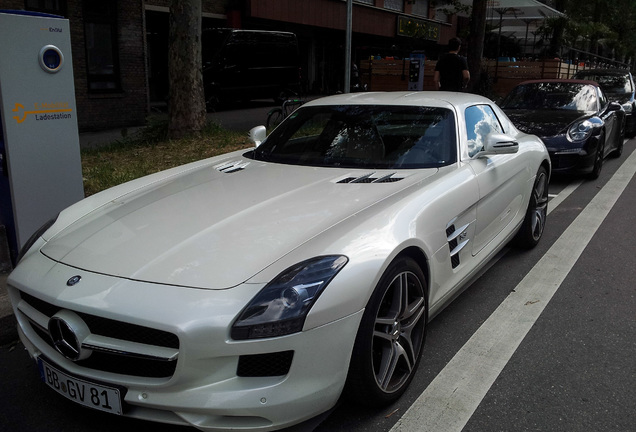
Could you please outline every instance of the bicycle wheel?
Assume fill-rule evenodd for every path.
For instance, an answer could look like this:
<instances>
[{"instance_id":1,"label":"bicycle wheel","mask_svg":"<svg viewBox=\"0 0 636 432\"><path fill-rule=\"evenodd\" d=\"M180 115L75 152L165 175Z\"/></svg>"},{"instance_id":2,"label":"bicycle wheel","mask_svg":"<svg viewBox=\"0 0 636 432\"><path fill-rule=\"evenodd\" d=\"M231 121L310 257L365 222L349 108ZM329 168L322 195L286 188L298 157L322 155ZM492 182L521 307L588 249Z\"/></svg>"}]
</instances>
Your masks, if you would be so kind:
<instances>
[{"instance_id":1,"label":"bicycle wheel","mask_svg":"<svg viewBox=\"0 0 636 432\"><path fill-rule=\"evenodd\" d=\"M266 125L266 128L269 130L274 128L279 125L282 121L284 117L282 108L273 108L268 114Z\"/></svg>"}]
</instances>

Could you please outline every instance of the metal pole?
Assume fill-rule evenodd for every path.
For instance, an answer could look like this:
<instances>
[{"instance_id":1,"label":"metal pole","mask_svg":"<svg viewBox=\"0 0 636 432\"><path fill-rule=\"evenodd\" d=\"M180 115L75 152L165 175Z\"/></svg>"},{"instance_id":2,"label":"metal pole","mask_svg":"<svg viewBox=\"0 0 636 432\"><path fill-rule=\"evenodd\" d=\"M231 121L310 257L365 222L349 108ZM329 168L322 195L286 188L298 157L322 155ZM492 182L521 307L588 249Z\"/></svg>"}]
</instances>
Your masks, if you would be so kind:
<instances>
[{"instance_id":1,"label":"metal pole","mask_svg":"<svg viewBox=\"0 0 636 432\"><path fill-rule=\"evenodd\" d=\"M345 57L345 66L344 89L344 93L350 93L350 85L351 63L351 51L352 29L352 0L347 0L347 11L346 34Z\"/></svg>"},{"instance_id":2,"label":"metal pole","mask_svg":"<svg viewBox=\"0 0 636 432\"><path fill-rule=\"evenodd\" d=\"M494 9L500 15L498 35L497 38L496 52L496 56L495 73L494 82L497 83L498 81L499 55L500 57L500 45L501 33L502 27L503 15L505 12L505 10Z\"/></svg>"}]
</instances>

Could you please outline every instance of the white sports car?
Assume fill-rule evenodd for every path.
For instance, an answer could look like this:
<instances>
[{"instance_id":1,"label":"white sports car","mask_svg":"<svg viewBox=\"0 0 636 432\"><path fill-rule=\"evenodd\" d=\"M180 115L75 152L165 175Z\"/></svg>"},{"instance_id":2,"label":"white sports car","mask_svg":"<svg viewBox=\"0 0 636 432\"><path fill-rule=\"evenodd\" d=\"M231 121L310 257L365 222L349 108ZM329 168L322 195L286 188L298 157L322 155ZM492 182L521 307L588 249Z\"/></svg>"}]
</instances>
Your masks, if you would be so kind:
<instances>
[{"instance_id":1,"label":"white sports car","mask_svg":"<svg viewBox=\"0 0 636 432\"><path fill-rule=\"evenodd\" d=\"M538 243L545 225L550 161L545 147L539 138L519 132L500 109L488 99L469 94L425 92L340 95L313 101L299 108L266 138L263 126L250 131L256 147L168 170L109 189L73 205L33 236L8 282L22 341L39 366L43 383L79 404L112 413L161 422L190 425L205 430L275 430L304 421L333 407L342 394L368 404L390 403L403 393L417 370L428 321L443 308L492 257L511 240L526 248Z\"/></svg>"}]
</instances>

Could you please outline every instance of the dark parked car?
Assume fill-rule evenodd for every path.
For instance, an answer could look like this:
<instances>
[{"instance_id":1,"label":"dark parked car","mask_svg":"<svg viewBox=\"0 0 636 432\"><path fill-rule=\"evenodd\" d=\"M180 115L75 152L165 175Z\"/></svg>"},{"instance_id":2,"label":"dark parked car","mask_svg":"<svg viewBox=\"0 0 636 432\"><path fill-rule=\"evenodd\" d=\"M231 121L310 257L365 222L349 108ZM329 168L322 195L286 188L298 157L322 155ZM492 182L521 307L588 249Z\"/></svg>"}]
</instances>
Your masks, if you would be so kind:
<instances>
[{"instance_id":1,"label":"dark parked car","mask_svg":"<svg viewBox=\"0 0 636 432\"><path fill-rule=\"evenodd\" d=\"M624 124L625 112L617 102L610 102L598 84L592 81L574 80L538 80L523 82L512 90L503 101L501 107L519 130L541 137L547 147L552 163L552 171L556 173L586 173L592 178L597 178L600 174L605 156L611 154L616 157L622 155L624 136Z\"/></svg>"},{"instance_id":2,"label":"dark parked car","mask_svg":"<svg viewBox=\"0 0 636 432\"><path fill-rule=\"evenodd\" d=\"M286 32L224 29L207 29L202 32L202 48L203 78L207 108L212 108L220 102L271 98L280 102L290 95L300 93L300 71L298 42L295 34Z\"/></svg>"},{"instance_id":3,"label":"dark parked car","mask_svg":"<svg viewBox=\"0 0 636 432\"><path fill-rule=\"evenodd\" d=\"M594 81L598 83L610 100L620 103L625 111L626 115L626 134L629 138L636 136L636 89L632 75L628 70L612 69L591 69L577 72L573 78Z\"/></svg>"}]
</instances>

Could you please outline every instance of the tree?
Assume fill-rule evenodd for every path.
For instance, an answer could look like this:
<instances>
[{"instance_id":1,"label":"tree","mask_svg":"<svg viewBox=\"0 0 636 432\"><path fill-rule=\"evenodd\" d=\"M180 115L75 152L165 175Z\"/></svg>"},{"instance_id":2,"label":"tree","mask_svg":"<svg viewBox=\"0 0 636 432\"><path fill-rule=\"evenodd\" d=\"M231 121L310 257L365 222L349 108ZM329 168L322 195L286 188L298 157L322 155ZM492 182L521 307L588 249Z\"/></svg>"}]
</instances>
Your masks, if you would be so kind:
<instances>
[{"instance_id":1,"label":"tree","mask_svg":"<svg viewBox=\"0 0 636 432\"><path fill-rule=\"evenodd\" d=\"M559 51L563 43L563 37L566 26L568 22L568 17L561 17L553 19L553 30L552 37L550 41L550 46L549 50L548 55L555 57L559 55ZM568 5L569 0L556 0L554 5L556 10L563 12L565 12Z\"/></svg>"},{"instance_id":2,"label":"tree","mask_svg":"<svg viewBox=\"0 0 636 432\"><path fill-rule=\"evenodd\" d=\"M469 87L472 92L476 92L480 85L483 50L484 45L486 24L487 4L487 0L474 0L470 20L470 33L468 43L468 63L471 79Z\"/></svg>"},{"instance_id":3,"label":"tree","mask_svg":"<svg viewBox=\"0 0 636 432\"><path fill-rule=\"evenodd\" d=\"M191 134L198 134L205 125L206 119L202 72L201 39L201 23L202 11L201 0L170 0L170 18L168 59L169 89L169 136L174 139Z\"/></svg>"},{"instance_id":4,"label":"tree","mask_svg":"<svg viewBox=\"0 0 636 432\"><path fill-rule=\"evenodd\" d=\"M636 31L636 0L614 0L610 2L603 0L554 0L549 4L560 11L566 13L565 17L546 21L544 28L551 34L551 41L549 54L555 56L560 55L560 49L568 46L620 61L632 61L636 52L636 39L634 35Z\"/></svg>"}]
</instances>

